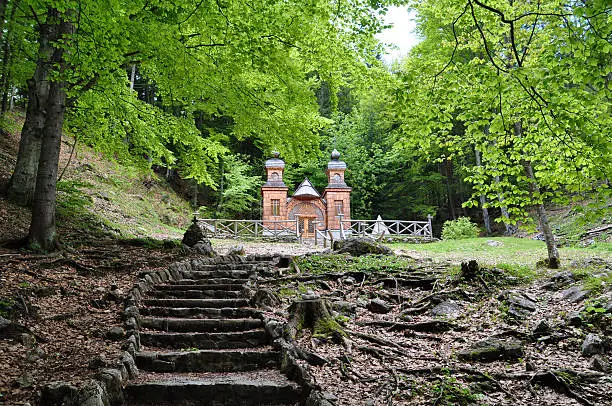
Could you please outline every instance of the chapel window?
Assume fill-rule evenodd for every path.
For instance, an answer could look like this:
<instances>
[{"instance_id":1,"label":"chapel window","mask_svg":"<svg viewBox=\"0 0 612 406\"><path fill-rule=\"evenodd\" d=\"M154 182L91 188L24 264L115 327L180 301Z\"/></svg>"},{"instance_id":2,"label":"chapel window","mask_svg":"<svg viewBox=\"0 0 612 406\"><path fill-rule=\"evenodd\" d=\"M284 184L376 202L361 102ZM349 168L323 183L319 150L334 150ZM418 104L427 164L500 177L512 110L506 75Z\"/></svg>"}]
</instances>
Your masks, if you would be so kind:
<instances>
[{"instance_id":1,"label":"chapel window","mask_svg":"<svg viewBox=\"0 0 612 406\"><path fill-rule=\"evenodd\" d=\"M271 200L272 208L272 215L275 216L280 216L280 200L278 199L273 199Z\"/></svg>"}]
</instances>

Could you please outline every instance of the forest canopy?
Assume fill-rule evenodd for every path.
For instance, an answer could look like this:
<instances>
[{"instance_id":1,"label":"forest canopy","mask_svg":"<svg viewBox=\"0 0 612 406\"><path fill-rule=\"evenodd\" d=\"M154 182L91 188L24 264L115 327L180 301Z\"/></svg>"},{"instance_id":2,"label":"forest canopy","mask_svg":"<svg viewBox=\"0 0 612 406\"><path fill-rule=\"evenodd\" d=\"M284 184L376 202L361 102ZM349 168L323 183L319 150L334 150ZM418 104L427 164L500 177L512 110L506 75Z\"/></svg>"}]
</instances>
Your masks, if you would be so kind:
<instances>
[{"instance_id":1,"label":"forest canopy","mask_svg":"<svg viewBox=\"0 0 612 406\"><path fill-rule=\"evenodd\" d=\"M323 168L331 150L337 148L348 165L347 181L353 188L353 217L413 219L435 214L436 224L465 215L481 220L487 232L513 232L516 223L535 219L547 239L550 259L556 257L544 205L588 198L597 208L606 204L611 166L611 146L612 10L605 0L563 2L559 1L455 0L433 1L204 1L55 1L15 0L2 2L2 113L20 105L27 109L19 157L8 191L11 201L34 208L29 245L51 250L56 242L53 205L61 129L116 160L142 166L165 177L208 216L256 219L260 214L258 192L263 162L276 149L287 163L287 183L294 187L307 175L316 187L324 186ZM382 61L384 46L375 37L385 27L383 18L389 7L399 5L413 9L422 42L401 60L389 65Z\"/></svg>"}]
</instances>

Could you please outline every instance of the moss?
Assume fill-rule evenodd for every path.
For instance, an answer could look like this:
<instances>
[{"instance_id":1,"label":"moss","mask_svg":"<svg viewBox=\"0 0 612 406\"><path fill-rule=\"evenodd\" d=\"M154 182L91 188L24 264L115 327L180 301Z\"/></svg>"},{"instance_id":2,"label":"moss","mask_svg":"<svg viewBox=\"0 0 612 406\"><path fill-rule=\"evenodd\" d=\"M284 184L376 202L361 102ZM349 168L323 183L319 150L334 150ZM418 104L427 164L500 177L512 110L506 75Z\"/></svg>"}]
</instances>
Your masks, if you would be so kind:
<instances>
[{"instance_id":1,"label":"moss","mask_svg":"<svg viewBox=\"0 0 612 406\"><path fill-rule=\"evenodd\" d=\"M330 337L335 335L339 335L343 337L347 336L346 332L342 328L338 322L332 318L327 318L318 320L315 326L313 333L313 337L325 338Z\"/></svg>"}]
</instances>

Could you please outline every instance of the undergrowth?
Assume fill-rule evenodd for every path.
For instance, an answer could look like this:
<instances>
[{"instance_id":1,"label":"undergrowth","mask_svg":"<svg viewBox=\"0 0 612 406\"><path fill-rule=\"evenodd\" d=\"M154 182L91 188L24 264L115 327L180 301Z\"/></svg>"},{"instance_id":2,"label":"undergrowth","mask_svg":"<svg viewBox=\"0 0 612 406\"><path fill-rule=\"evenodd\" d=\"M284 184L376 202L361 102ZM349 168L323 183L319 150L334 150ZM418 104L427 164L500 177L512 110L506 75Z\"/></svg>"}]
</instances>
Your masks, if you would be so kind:
<instances>
[{"instance_id":1,"label":"undergrowth","mask_svg":"<svg viewBox=\"0 0 612 406\"><path fill-rule=\"evenodd\" d=\"M359 272L370 273L382 271L389 271L393 272L406 271L413 269L415 261L411 259L402 257L377 255L369 255L357 257L341 254L333 254L329 255L312 255L304 257L296 258L297 265L302 272L313 274L332 273Z\"/></svg>"}]
</instances>

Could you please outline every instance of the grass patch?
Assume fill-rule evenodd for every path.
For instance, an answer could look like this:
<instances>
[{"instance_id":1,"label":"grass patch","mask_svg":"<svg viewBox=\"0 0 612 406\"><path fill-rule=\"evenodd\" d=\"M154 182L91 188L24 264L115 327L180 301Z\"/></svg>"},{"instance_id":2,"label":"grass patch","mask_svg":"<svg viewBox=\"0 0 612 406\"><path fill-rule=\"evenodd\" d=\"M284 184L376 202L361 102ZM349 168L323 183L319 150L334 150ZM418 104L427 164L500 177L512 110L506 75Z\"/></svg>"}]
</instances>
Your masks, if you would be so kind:
<instances>
[{"instance_id":1,"label":"grass patch","mask_svg":"<svg viewBox=\"0 0 612 406\"><path fill-rule=\"evenodd\" d=\"M415 262L414 260L402 257L390 256L369 255L358 257L352 257L348 255L340 254L334 254L330 255L312 255L305 257L297 258L296 262L301 271L310 274L357 272L369 273L383 271L391 271L395 272L411 270Z\"/></svg>"},{"instance_id":2,"label":"grass patch","mask_svg":"<svg viewBox=\"0 0 612 406\"><path fill-rule=\"evenodd\" d=\"M386 244L395 250L402 250L408 255L420 258L427 257L440 261L450 261L458 263L470 259L474 259L483 265L493 265L504 264L513 266L518 265L534 267L537 261L546 258L547 254L545 242L525 238L503 237L493 237L491 238L474 238L458 240L449 240L426 244L416 244L398 243ZM587 248L572 247L559 249L562 265L566 265L572 260L597 256L612 258L612 243L601 242ZM490 245L490 241L502 242L500 246Z\"/></svg>"}]
</instances>

